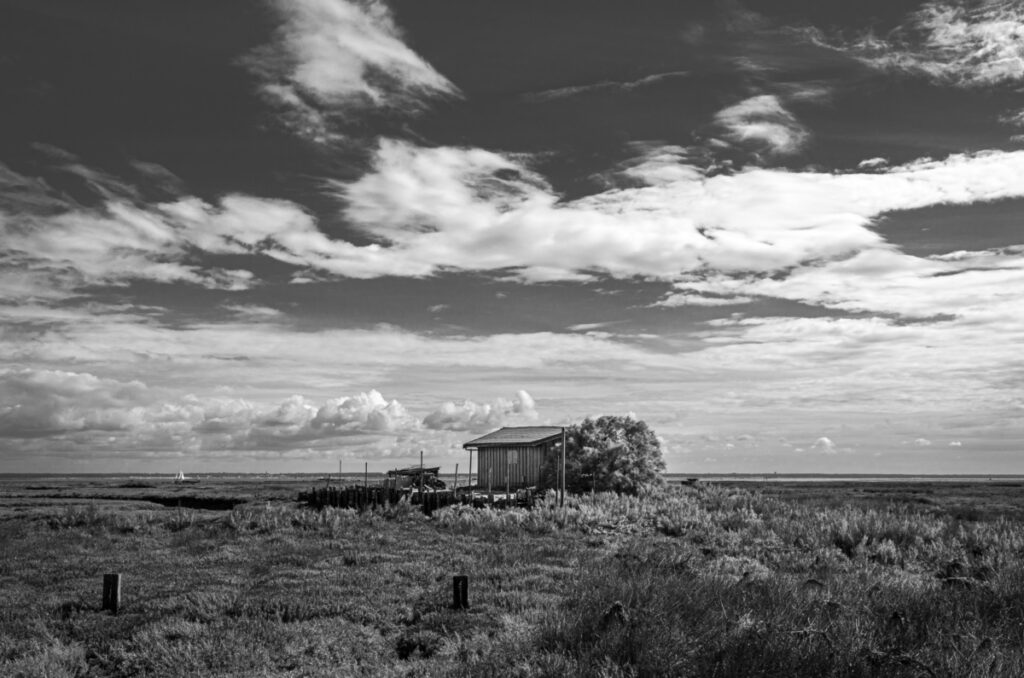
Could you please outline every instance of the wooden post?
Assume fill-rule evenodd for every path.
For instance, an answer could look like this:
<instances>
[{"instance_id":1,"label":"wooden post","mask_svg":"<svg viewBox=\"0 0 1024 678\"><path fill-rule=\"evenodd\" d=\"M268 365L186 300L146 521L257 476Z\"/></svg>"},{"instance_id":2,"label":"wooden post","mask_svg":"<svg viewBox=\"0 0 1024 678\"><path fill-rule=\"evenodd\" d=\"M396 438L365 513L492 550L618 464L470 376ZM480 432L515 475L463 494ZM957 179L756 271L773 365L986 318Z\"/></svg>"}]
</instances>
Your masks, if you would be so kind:
<instances>
[{"instance_id":1,"label":"wooden post","mask_svg":"<svg viewBox=\"0 0 1024 678\"><path fill-rule=\"evenodd\" d=\"M468 483L471 488L475 484L472 477L473 471L472 463L473 455L473 451L471 447L468 451L469 451L469 460Z\"/></svg>"},{"instance_id":2,"label":"wooden post","mask_svg":"<svg viewBox=\"0 0 1024 678\"><path fill-rule=\"evenodd\" d=\"M364 462L364 488L368 488L368 462Z\"/></svg>"},{"instance_id":3,"label":"wooden post","mask_svg":"<svg viewBox=\"0 0 1024 678\"><path fill-rule=\"evenodd\" d=\"M492 486L493 468L488 468L488 495L490 504L493 506L494 500Z\"/></svg>"},{"instance_id":4,"label":"wooden post","mask_svg":"<svg viewBox=\"0 0 1024 678\"><path fill-rule=\"evenodd\" d=\"M507 448L505 453L506 459L506 488L505 501L506 509L509 505L510 485L510 476L511 458L510 453Z\"/></svg>"},{"instance_id":5,"label":"wooden post","mask_svg":"<svg viewBox=\"0 0 1024 678\"><path fill-rule=\"evenodd\" d=\"M341 486L343 482L342 477L342 461L340 458L338 461L338 474L339 476L338 481L339 487Z\"/></svg>"},{"instance_id":6,"label":"wooden post","mask_svg":"<svg viewBox=\"0 0 1024 678\"><path fill-rule=\"evenodd\" d=\"M453 609L468 609L468 576L462 575L453 577Z\"/></svg>"},{"instance_id":7,"label":"wooden post","mask_svg":"<svg viewBox=\"0 0 1024 678\"><path fill-rule=\"evenodd\" d=\"M458 462L455 467L455 478L453 492L453 496L457 491L458 487L459 471L459 467Z\"/></svg>"},{"instance_id":8,"label":"wooden post","mask_svg":"<svg viewBox=\"0 0 1024 678\"><path fill-rule=\"evenodd\" d=\"M419 478L419 491L422 499L424 489L423 464L423 452L421 449L420 455Z\"/></svg>"},{"instance_id":9,"label":"wooden post","mask_svg":"<svg viewBox=\"0 0 1024 678\"><path fill-rule=\"evenodd\" d=\"M560 506L564 506L566 483L566 434L565 427L562 427L561 465L561 485Z\"/></svg>"},{"instance_id":10,"label":"wooden post","mask_svg":"<svg viewBox=\"0 0 1024 678\"><path fill-rule=\"evenodd\" d=\"M121 583L121 575L117 573L103 575L102 610L111 610L112 614L117 614L120 605Z\"/></svg>"}]
</instances>

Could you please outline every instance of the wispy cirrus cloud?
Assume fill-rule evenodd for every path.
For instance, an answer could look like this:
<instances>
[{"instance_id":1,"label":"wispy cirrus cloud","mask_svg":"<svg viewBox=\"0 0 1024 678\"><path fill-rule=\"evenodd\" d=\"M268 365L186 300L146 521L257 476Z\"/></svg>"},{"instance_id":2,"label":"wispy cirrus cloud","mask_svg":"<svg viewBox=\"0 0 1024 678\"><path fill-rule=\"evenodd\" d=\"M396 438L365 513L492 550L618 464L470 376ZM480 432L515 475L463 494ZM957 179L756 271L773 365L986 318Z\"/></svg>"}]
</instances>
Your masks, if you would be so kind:
<instances>
[{"instance_id":1,"label":"wispy cirrus cloud","mask_svg":"<svg viewBox=\"0 0 1024 678\"><path fill-rule=\"evenodd\" d=\"M689 71L673 71L662 73L655 73L635 80L623 81L604 81L580 85L562 87L524 94L523 98L529 101L548 101L583 95L613 92L626 92L660 83L669 80L689 77Z\"/></svg>"},{"instance_id":2,"label":"wispy cirrus cloud","mask_svg":"<svg viewBox=\"0 0 1024 678\"><path fill-rule=\"evenodd\" d=\"M321 142L332 136L330 120L334 116L344 117L346 112L369 107L417 110L431 97L457 94L457 88L406 44L389 7L380 0L268 0L283 21L275 42L256 51L246 59L246 64L264 80L263 93L284 110L286 123L301 135Z\"/></svg>"},{"instance_id":3,"label":"wispy cirrus cloud","mask_svg":"<svg viewBox=\"0 0 1024 678\"><path fill-rule=\"evenodd\" d=\"M191 197L146 208L114 199L92 209L65 203L60 213L0 212L0 233L4 237L0 250L0 275L6 282L4 293L8 299L55 298L74 295L85 286L122 285L131 280L190 283L210 288L234 290L245 289L253 283L253 274L249 270L209 267L194 258L194 250L222 254L256 252L260 241L280 229L287 231L316 231L311 218L291 203L240 196L227 196L216 206ZM55 200L48 208L55 208L60 202Z\"/></svg>"},{"instance_id":4,"label":"wispy cirrus cloud","mask_svg":"<svg viewBox=\"0 0 1024 678\"><path fill-rule=\"evenodd\" d=\"M822 43L849 53L871 67L887 71L897 71L920 75L942 82L962 87L987 87L1016 84L1024 80L1024 6L1018 1L986 0L979 2L929 2L908 16L905 23L887 36L865 35L854 41L845 43L819 39Z\"/></svg>"}]
</instances>

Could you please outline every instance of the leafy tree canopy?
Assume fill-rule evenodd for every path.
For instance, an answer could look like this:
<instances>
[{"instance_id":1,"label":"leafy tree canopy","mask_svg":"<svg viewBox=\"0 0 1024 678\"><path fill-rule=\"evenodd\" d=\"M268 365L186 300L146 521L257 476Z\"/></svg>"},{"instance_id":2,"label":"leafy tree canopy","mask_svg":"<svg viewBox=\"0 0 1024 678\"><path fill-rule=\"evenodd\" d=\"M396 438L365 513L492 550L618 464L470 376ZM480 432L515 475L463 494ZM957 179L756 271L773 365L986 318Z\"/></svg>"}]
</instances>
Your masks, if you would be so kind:
<instances>
[{"instance_id":1,"label":"leafy tree canopy","mask_svg":"<svg viewBox=\"0 0 1024 678\"><path fill-rule=\"evenodd\" d=\"M636 494L643 488L662 483L661 474L665 468L660 441L646 423L631 416L606 415L593 419L589 418L566 429L566 491L578 493L592 490ZM548 487L557 487L556 477L561 464L560 455L550 455L544 477Z\"/></svg>"}]
</instances>

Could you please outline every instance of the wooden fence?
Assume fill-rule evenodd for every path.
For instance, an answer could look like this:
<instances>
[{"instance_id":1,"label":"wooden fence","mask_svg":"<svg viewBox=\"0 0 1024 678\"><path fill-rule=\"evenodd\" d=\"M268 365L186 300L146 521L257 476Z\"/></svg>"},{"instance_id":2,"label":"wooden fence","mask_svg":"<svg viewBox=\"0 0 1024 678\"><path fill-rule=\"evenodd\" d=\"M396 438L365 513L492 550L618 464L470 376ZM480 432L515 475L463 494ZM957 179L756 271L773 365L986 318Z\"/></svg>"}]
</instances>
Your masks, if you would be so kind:
<instances>
[{"instance_id":1,"label":"wooden fence","mask_svg":"<svg viewBox=\"0 0 1024 678\"><path fill-rule=\"evenodd\" d=\"M474 492L464 488L457 490L429 490L421 492L392 487L369 487L361 486L339 487L314 487L308 492L300 492L298 500L316 509L330 507L352 509L360 511L375 508L383 508L398 503L405 497L412 505L420 505L425 513L429 515L434 510L453 504L471 504L477 507L491 506L497 508L505 508L513 506L532 508L535 500L535 494L529 490L521 490L509 495L500 495L496 497L493 493Z\"/></svg>"}]
</instances>

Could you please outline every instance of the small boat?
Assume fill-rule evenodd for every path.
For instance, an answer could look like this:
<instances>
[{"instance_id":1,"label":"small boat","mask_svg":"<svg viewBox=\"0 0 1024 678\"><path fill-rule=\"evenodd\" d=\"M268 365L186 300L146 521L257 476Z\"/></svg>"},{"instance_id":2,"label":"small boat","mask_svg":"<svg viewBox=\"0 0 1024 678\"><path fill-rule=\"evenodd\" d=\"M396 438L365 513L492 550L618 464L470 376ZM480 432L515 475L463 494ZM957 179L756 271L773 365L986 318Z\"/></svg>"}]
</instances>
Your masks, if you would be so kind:
<instances>
[{"instance_id":1,"label":"small boat","mask_svg":"<svg viewBox=\"0 0 1024 678\"><path fill-rule=\"evenodd\" d=\"M185 476L182 470L179 469L178 473L172 481L176 484L194 484L200 481L197 479L190 479Z\"/></svg>"}]
</instances>

